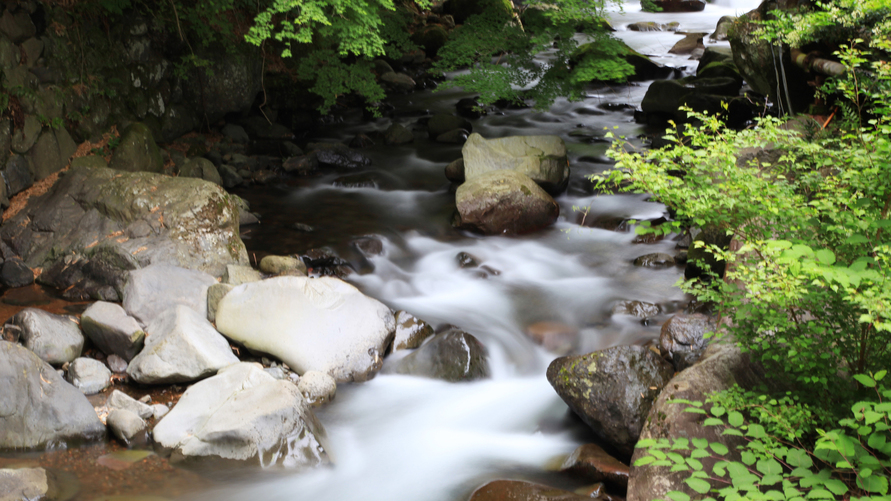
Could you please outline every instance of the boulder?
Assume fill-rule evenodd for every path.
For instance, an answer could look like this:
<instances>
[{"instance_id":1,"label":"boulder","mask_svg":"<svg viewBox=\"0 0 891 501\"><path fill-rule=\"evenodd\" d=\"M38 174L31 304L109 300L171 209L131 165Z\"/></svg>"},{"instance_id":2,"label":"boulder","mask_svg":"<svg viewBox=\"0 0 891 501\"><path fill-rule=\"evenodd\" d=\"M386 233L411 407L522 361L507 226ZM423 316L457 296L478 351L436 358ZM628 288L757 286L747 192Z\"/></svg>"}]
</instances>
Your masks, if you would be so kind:
<instances>
[{"instance_id":1,"label":"boulder","mask_svg":"<svg viewBox=\"0 0 891 501\"><path fill-rule=\"evenodd\" d=\"M687 406L668 402L678 399L701 401L714 392L724 390L738 384L745 389L751 389L761 384L768 383L772 386L777 386L777 382L770 382L764 376L764 372L760 365L751 361L748 354L743 354L735 344L723 342L711 344L697 363L673 377L651 407L640 436L641 439L680 438L700 438L724 444L732 451L745 442L741 437L720 434L721 427L704 426L703 422L707 415L683 412ZM690 475L686 472L672 473L668 467L652 466L634 467L634 462L646 452L642 449L637 449L631 459L630 477L627 495L628 501L648 501L659 498L664 498L667 492L677 490L693 496L697 495L683 482ZM714 460L710 458L702 458L705 471L711 471Z\"/></svg>"},{"instance_id":2,"label":"boulder","mask_svg":"<svg viewBox=\"0 0 891 501\"><path fill-rule=\"evenodd\" d=\"M707 34L703 33L686 33L683 39L677 42L669 49L668 53L672 54L681 55L693 54L697 49L701 49L704 51L703 37Z\"/></svg>"},{"instance_id":3,"label":"boulder","mask_svg":"<svg viewBox=\"0 0 891 501\"><path fill-rule=\"evenodd\" d=\"M458 214L456 222L458 226L490 235L503 234L520 234L535 231L551 225L559 216L559 205L529 177L511 170L498 170L479 175L458 187L456 194L456 203Z\"/></svg>"},{"instance_id":4,"label":"boulder","mask_svg":"<svg viewBox=\"0 0 891 501\"><path fill-rule=\"evenodd\" d=\"M236 265L227 265L226 270L222 278L222 283L234 286L240 285L244 283L260 281L262 278L261 274L250 266Z\"/></svg>"},{"instance_id":5,"label":"boulder","mask_svg":"<svg viewBox=\"0 0 891 501\"><path fill-rule=\"evenodd\" d=\"M19 468L15 469L0 469L0 501L11 501L34 500L48 499L51 488L50 479L46 471L42 468Z\"/></svg>"},{"instance_id":6,"label":"boulder","mask_svg":"<svg viewBox=\"0 0 891 501\"><path fill-rule=\"evenodd\" d=\"M417 84L411 77L403 73L389 72L380 76L380 80L388 84L393 88L405 92L413 90Z\"/></svg>"},{"instance_id":7,"label":"boulder","mask_svg":"<svg viewBox=\"0 0 891 501\"><path fill-rule=\"evenodd\" d=\"M135 319L127 314L119 304L102 301L98 301L86 309L81 316L81 328L85 336L91 340L93 344L108 355L115 354L128 362L142 349L145 333Z\"/></svg>"},{"instance_id":8,"label":"boulder","mask_svg":"<svg viewBox=\"0 0 891 501\"><path fill-rule=\"evenodd\" d=\"M20 9L14 13L7 8L0 19L0 32L8 38L12 43L18 44L32 37L36 34L36 28L30 16L26 10Z\"/></svg>"},{"instance_id":9,"label":"boulder","mask_svg":"<svg viewBox=\"0 0 891 501\"><path fill-rule=\"evenodd\" d=\"M445 176L449 181L460 184L465 181L464 166L464 162L463 158L451 162L446 166L445 171Z\"/></svg>"},{"instance_id":10,"label":"boulder","mask_svg":"<svg viewBox=\"0 0 891 501\"><path fill-rule=\"evenodd\" d=\"M616 315L629 315L638 317L644 319L653 317L659 315L661 312L661 308L655 304L639 301L626 301L617 302L611 309L611 314Z\"/></svg>"},{"instance_id":11,"label":"boulder","mask_svg":"<svg viewBox=\"0 0 891 501\"><path fill-rule=\"evenodd\" d=\"M610 455L597 444L585 444L580 446L566 459L561 467L561 471L568 472L582 476L586 480L592 482L606 482L623 490L627 488L629 475L629 466Z\"/></svg>"},{"instance_id":12,"label":"boulder","mask_svg":"<svg viewBox=\"0 0 891 501\"><path fill-rule=\"evenodd\" d=\"M642 81L666 78L674 73L674 69L670 67L654 62L648 57L634 50L622 42L618 42L621 43L620 54L622 58L627 63L633 67L634 73L626 78L630 81ZM576 65L581 63L585 59L589 59L597 60L605 58L611 58L616 55L611 52L604 51L602 44L594 43L587 43L579 46L573 54L571 59L572 63Z\"/></svg>"},{"instance_id":13,"label":"boulder","mask_svg":"<svg viewBox=\"0 0 891 501\"><path fill-rule=\"evenodd\" d=\"M434 334L434 329L426 322L416 317L405 311L398 311L395 316L396 326L395 335L392 346L392 351L417 348L428 338Z\"/></svg>"},{"instance_id":14,"label":"boulder","mask_svg":"<svg viewBox=\"0 0 891 501\"><path fill-rule=\"evenodd\" d=\"M462 330L453 329L434 336L415 351L387 366L386 373L412 375L444 380L451 382L461 382L489 378L490 372L486 349L478 339Z\"/></svg>"},{"instance_id":15,"label":"boulder","mask_svg":"<svg viewBox=\"0 0 891 501\"><path fill-rule=\"evenodd\" d=\"M260 271L264 273L275 275L279 275L288 271L298 271L305 274L307 269L303 261L295 257L289 256L285 256L267 255L260 260Z\"/></svg>"},{"instance_id":16,"label":"boulder","mask_svg":"<svg viewBox=\"0 0 891 501\"><path fill-rule=\"evenodd\" d=\"M702 354L708 344L708 340L703 336L708 332L714 332L716 326L708 316L698 313L690 314L678 313L667 320L662 326L659 341L659 346L662 353L675 367L677 371L681 371L692 365Z\"/></svg>"},{"instance_id":17,"label":"boulder","mask_svg":"<svg viewBox=\"0 0 891 501\"><path fill-rule=\"evenodd\" d=\"M16 344L0 340L0 385L3 389L0 397L0 449L32 449L50 446L56 447L61 443L72 443L104 439L105 428L90 403L81 391L68 383L49 365L29 350Z\"/></svg>"},{"instance_id":18,"label":"boulder","mask_svg":"<svg viewBox=\"0 0 891 501\"><path fill-rule=\"evenodd\" d=\"M300 375L312 370L324 372L334 377L337 382L362 381L372 378L380 369L383 355L395 333L395 318L389 308L375 299L366 296L353 286L333 277L310 278L304 277L283 276L237 286L220 301L216 314L217 329L227 337L252 349L273 355L286 363Z\"/></svg>"},{"instance_id":19,"label":"boulder","mask_svg":"<svg viewBox=\"0 0 891 501\"><path fill-rule=\"evenodd\" d=\"M592 498L549 486L522 481L512 480L495 480L484 485L473 492L469 501L585 501L591 501Z\"/></svg>"},{"instance_id":20,"label":"boulder","mask_svg":"<svg viewBox=\"0 0 891 501\"><path fill-rule=\"evenodd\" d=\"M353 168L367 166L371 164L371 159L357 151L356 151L341 143L309 143L307 146L308 153L315 158L315 163L322 166L341 168Z\"/></svg>"},{"instance_id":21,"label":"boulder","mask_svg":"<svg viewBox=\"0 0 891 501\"><path fill-rule=\"evenodd\" d=\"M73 317L52 314L35 308L25 308L11 318L7 323L12 325L19 329L20 342L39 357L49 363L59 365L72 361L80 356L83 348L84 338L76 321Z\"/></svg>"},{"instance_id":22,"label":"boulder","mask_svg":"<svg viewBox=\"0 0 891 501\"><path fill-rule=\"evenodd\" d=\"M468 131L472 131L472 126L470 122L464 118L444 113L437 113L432 116L427 123L428 133L431 138L435 138L447 132L457 129L463 129Z\"/></svg>"},{"instance_id":23,"label":"boulder","mask_svg":"<svg viewBox=\"0 0 891 501\"><path fill-rule=\"evenodd\" d=\"M123 308L143 325L147 325L164 312L178 305L183 305L206 317L207 302L206 297L208 288L217 283L213 277L205 273L169 265L152 265L130 273L123 292Z\"/></svg>"},{"instance_id":24,"label":"boulder","mask_svg":"<svg viewBox=\"0 0 891 501\"><path fill-rule=\"evenodd\" d=\"M569 169L566 154L566 148L563 140L556 136L516 136L487 140L478 134L471 134L462 148L465 179L469 181L491 171L510 170L526 175L550 192L559 192L565 187L569 174Z\"/></svg>"},{"instance_id":25,"label":"boulder","mask_svg":"<svg viewBox=\"0 0 891 501\"><path fill-rule=\"evenodd\" d=\"M27 155L30 161L32 177L36 180L41 180L61 170L69 163L69 159L75 152L77 147L65 128L63 127L55 130L48 129L42 132L36 142Z\"/></svg>"},{"instance_id":26,"label":"boulder","mask_svg":"<svg viewBox=\"0 0 891 501\"><path fill-rule=\"evenodd\" d=\"M691 98L698 95L705 94L717 96L733 97L738 95L742 84L737 80L725 77L711 78L700 78L692 77L675 80L661 80L653 82L647 91L641 103L641 110L647 113L661 113L674 115L680 106L687 105L693 108L694 102ZM697 105L693 110L700 111L712 111Z\"/></svg>"},{"instance_id":27,"label":"boulder","mask_svg":"<svg viewBox=\"0 0 891 501\"><path fill-rule=\"evenodd\" d=\"M151 406L137 400L118 390L114 390L106 401L106 407L110 410L123 410L128 411L136 415L142 419L147 419L153 415L153 410Z\"/></svg>"},{"instance_id":28,"label":"boulder","mask_svg":"<svg viewBox=\"0 0 891 501\"><path fill-rule=\"evenodd\" d=\"M17 154L11 154L3 169L3 176L8 187L8 196L12 196L24 190L33 184L33 178L31 174L30 162L27 157Z\"/></svg>"},{"instance_id":29,"label":"boulder","mask_svg":"<svg viewBox=\"0 0 891 501\"><path fill-rule=\"evenodd\" d=\"M221 175L214 164L208 159L201 157L197 157L191 159L182 166L179 171L179 176L196 178L205 180L223 186L223 180Z\"/></svg>"},{"instance_id":30,"label":"boulder","mask_svg":"<svg viewBox=\"0 0 891 501\"><path fill-rule=\"evenodd\" d=\"M131 124L125 128L120 137L120 142L113 152L109 168L122 171L159 173L163 172L163 159L159 148L155 142L152 132L147 125L137 122Z\"/></svg>"},{"instance_id":31,"label":"boulder","mask_svg":"<svg viewBox=\"0 0 891 501\"><path fill-rule=\"evenodd\" d=\"M182 396L176 405L154 428L153 437L159 450L172 453L171 461L203 457L214 457L235 460L257 460L263 466L281 462L286 466L314 467L329 462L327 440L325 432L294 384L272 378L255 364L239 363L226 368L213 377L191 386Z\"/></svg>"},{"instance_id":32,"label":"boulder","mask_svg":"<svg viewBox=\"0 0 891 501\"><path fill-rule=\"evenodd\" d=\"M111 288L120 294L129 271L156 263L163 263L201 270L219 276L228 264L248 264L248 256L238 232L238 210L232 198L220 187L202 180L172 177L147 173L127 173L105 168L71 168L44 196L30 198L24 209L0 226L0 239L31 268L42 268L41 282L65 290L73 287L86 292L86 296L101 298L102 288Z\"/></svg>"},{"instance_id":33,"label":"boulder","mask_svg":"<svg viewBox=\"0 0 891 501\"><path fill-rule=\"evenodd\" d=\"M206 319L206 313L199 313L183 305L178 305L167 310L153 319L148 326L145 347L129 364L127 372L134 381L144 384L180 383L195 381L214 374L222 368L239 361L232 352L227 342Z\"/></svg>"},{"instance_id":34,"label":"boulder","mask_svg":"<svg viewBox=\"0 0 891 501\"><path fill-rule=\"evenodd\" d=\"M436 56L437 52L441 48L447 43L449 36L448 32L443 26L435 24L428 24L414 33L411 38L414 43L421 47L428 56L432 58Z\"/></svg>"},{"instance_id":35,"label":"boulder","mask_svg":"<svg viewBox=\"0 0 891 501\"><path fill-rule=\"evenodd\" d=\"M410 143L414 141L414 137L411 130L400 124L393 123L384 133L384 140L387 145L398 145Z\"/></svg>"},{"instance_id":36,"label":"boulder","mask_svg":"<svg viewBox=\"0 0 891 501\"><path fill-rule=\"evenodd\" d=\"M443 13L453 16L455 23L459 24L463 24L469 17L487 12L489 16L494 16L505 21L510 20L513 15L513 3L509 0L449 0L443 4Z\"/></svg>"},{"instance_id":37,"label":"boulder","mask_svg":"<svg viewBox=\"0 0 891 501\"><path fill-rule=\"evenodd\" d=\"M457 144L465 144L470 134L467 130L463 129L455 129L441 134L435 138L436 142L442 143Z\"/></svg>"},{"instance_id":38,"label":"boulder","mask_svg":"<svg viewBox=\"0 0 891 501\"><path fill-rule=\"evenodd\" d=\"M328 402L334 398L336 391L336 381L332 377L325 373L317 371L308 371L301 377L297 385L298 389L308 404L314 407L320 406Z\"/></svg>"},{"instance_id":39,"label":"boulder","mask_svg":"<svg viewBox=\"0 0 891 501\"><path fill-rule=\"evenodd\" d=\"M262 58L259 53L259 49L249 44L239 44L234 46L201 48L199 56L208 64L202 66L194 65L190 66L188 81L195 84L182 86L184 101L191 104L198 116L202 117L202 122L215 123L229 113L244 114L249 111L262 87Z\"/></svg>"},{"instance_id":40,"label":"boulder","mask_svg":"<svg viewBox=\"0 0 891 501\"><path fill-rule=\"evenodd\" d=\"M585 355L562 357L555 360L548 366L547 379L567 405L605 441L616 448L619 453L630 456L641 432L645 420L654 400L673 374L673 367L652 351L642 346L617 346Z\"/></svg>"},{"instance_id":41,"label":"boulder","mask_svg":"<svg viewBox=\"0 0 891 501\"><path fill-rule=\"evenodd\" d=\"M0 269L0 284L6 287L12 288L23 287L32 284L35 280L34 271L27 267L21 259L17 257L13 257L4 261Z\"/></svg>"},{"instance_id":42,"label":"boulder","mask_svg":"<svg viewBox=\"0 0 891 501\"><path fill-rule=\"evenodd\" d=\"M111 371L100 361L90 358L80 357L71 362L68 369L68 379L72 385L79 389L86 395L91 395L99 392L108 387L111 383Z\"/></svg>"},{"instance_id":43,"label":"boulder","mask_svg":"<svg viewBox=\"0 0 891 501\"><path fill-rule=\"evenodd\" d=\"M108 414L106 420L108 427L112 432L123 444L128 446L135 443L144 443L147 441L146 432L147 427L146 422L133 412L127 410L113 409Z\"/></svg>"},{"instance_id":44,"label":"boulder","mask_svg":"<svg viewBox=\"0 0 891 501\"><path fill-rule=\"evenodd\" d=\"M728 35L733 25L737 21L737 16L722 16L717 23L714 32L710 34L709 38L711 42L722 41L728 40Z\"/></svg>"}]
</instances>

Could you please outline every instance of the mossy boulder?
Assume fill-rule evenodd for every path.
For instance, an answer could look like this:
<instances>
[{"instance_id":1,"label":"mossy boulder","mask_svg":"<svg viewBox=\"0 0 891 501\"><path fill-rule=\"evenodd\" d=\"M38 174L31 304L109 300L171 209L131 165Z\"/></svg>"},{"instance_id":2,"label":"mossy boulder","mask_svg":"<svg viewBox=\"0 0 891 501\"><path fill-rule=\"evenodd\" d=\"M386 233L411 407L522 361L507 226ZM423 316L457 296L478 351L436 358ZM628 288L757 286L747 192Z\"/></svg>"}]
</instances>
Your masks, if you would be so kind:
<instances>
[{"instance_id":1,"label":"mossy boulder","mask_svg":"<svg viewBox=\"0 0 891 501\"><path fill-rule=\"evenodd\" d=\"M456 23L461 24L465 22L470 16L482 14L487 12L491 15L502 18L506 21L512 18L513 14L513 3L509 0L447 0L443 5L443 9L444 13L452 15Z\"/></svg>"},{"instance_id":2,"label":"mossy boulder","mask_svg":"<svg viewBox=\"0 0 891 501\"><path fill-rule=\"evenodd\" d=\"M120 142L114 150L109 166L112 169L131 172L146 172L159 173L163 171L163 161L160 150L149 127L142 123L136 122L126 127L121 135Z\"/></svg>"},{"instance_id":3,"label":"mossy boulder","mask_svg":"<svg viewBox=\"0 0 891 501\"><path fill-rule=\"evenodd\" d=\"M456 226L489 235L529 233L551 225L559 216L559 206L551 197L528 176L511 170L497 170L484 173L462 184L456 192L456 203L458 215L454 223Z\"/></svg>"},{"instance_id":4,"label":"mossy boulder","mask_svg":"<svg viewBox=\"0 0 891 501\"><path fill-rule=\"evenodd\" d=\"M423 27L413 34L411 38L414 43L422 47L429 57L435 57L439 50L445 45L448 40L449 35L447 30L441 25L434 24Z\"/></svg>"},{"instance_id":5,"label":"mossy boulder","mask_svg":"<svg viewBox=\"0 0 891 501\"><path fill-rule=\"evenodd\" d=\"M180 168L179 175L182 177L188 177L202 179L206 180L218 185L222 185L223 183L220 173L211 161L205 158L198 157L189 160Z\"/></svg>"},{"instance_id":6,"label":"mossy boulder","mask_svg":"<svg viewBox=\"0 0 891 501\"><path fill-rule=\"evenodd\" d=\"M738 95L741 88L741 81L727 77L705 78L688 77L683 79L655 81L651 85L641 103L641 109L647 113L661 113L674 115L682 105L692 105L695 100L703 95L734 97ZM696 111L720 112L720 105L717 110L708 109Z\"/></svg>"},{"instance_id":7,"label":"mossy boulder","mask_svg":"<svg viewBox=\"0 0 891 501\"><path fill-rule=\"evenodd\" d=\"M31 173L34 180L41 180L65 167L68 163L69 159L75 152L77 147L68 132L63 128L55 130L48 128L41 133L36 142L27 155L30 161Z\"/></svg>"},{"instance_id":8,"label":"mossy boulder","mask_svg":"<svg viewBox=\"0 0 891 501\"><path fill-rule=\"evenodd\" d=\"M634 81L652 80L669 77L673 72L673 69L654 62L648 57L636 51L622 42L618 40L614 42L621 44L618 52L620 57L633 68L633 74L627 77L627 80ZM612 57L612 53L609 53L596 43L587 43L579 46L571 58L571 64L579 64L583 59L588 58L600 59Z\"/></svg>"}]
</instances>

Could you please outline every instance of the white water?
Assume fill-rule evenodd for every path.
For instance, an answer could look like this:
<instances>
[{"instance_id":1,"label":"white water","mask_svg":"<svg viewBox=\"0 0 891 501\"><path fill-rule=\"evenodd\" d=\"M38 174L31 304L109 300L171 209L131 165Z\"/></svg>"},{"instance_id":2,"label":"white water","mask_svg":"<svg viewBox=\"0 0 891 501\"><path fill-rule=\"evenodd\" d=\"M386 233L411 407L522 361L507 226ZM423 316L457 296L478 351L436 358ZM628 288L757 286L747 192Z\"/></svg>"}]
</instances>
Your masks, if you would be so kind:
<instances>
[{"instance_id":1,"label":"white water","mask_svg":"<svg viewBox=\"0 0 891 501\"><path fill-rule=\"evenodd\" d=\"M562 216L553 228L525 237L478 237L449 233L448 220L450 197L441 169L460 154L460 147L427 143L371 150L375 168L385 172L395 185L381 190L332 188L328 177L283 197L281 213L293 214L294 220L333 229L334 216L353 221L367 231L384 235L384 255L371 258L374 272L349 278L359 288L396 309L404 309L433 324L452 323L478 337L489 350L492 379L460 384L403 376L379 376L368 383L340 387L335 401L317 413L328 433L334 466L235 486L205 494L207 499L240 500L402 500L445 501L466 499L475 488L495 478L529 478L558 485L566 480L545 473L547 463L569 453L587 438L565 420L567 409L543 376L553 356L530 342L523 331L537 321L556 321L577 327L580 333L579 349L582 353L622 343L643 342L658 336L658 325L684 297L673 285L681 275L680 269L655 270L635 268L630 263L637 256L652 252L673 252L673 241L649 245L631 245L634 234L579 227L573 207L589 207L589 217L604 214L643 218L660 217L664 208L639 196L590 196L580 176L602 170L605 145L567 136L578 124L594 129L617 126L617 133L633 138L645 130L627 112L611 111L597 117L590 112L602 103L640 104L646 85L598 90L582 103L557 102L549 112L511 111L474 121L474 130L489 138L517 134L558 134L566 140L574 176L567 193L558 198ZM641 14L636 3L627 3L623 12L610 15L620 37L633 47L677 66L695 66L696 62L664 54L680 36L672 33L636 33L623 28L635 21L680 22L683 30L711 32L720 16L744 13L757 5L753 0L720 0L695 14ZM609 315L610 306L622 298L662 304L666 312L651 325L642 325L638 318ZM400 108L448 111L460 93L451 91L440 94L418 93L407 97ZM328 140L344 140L356 133L387 129L389 118L375 122L330 129ZM501 274L480 278L476 269L460 269L454 256L465 251ZM319 214L335 214L324 221Z\"/></svg>"}]
</instances>

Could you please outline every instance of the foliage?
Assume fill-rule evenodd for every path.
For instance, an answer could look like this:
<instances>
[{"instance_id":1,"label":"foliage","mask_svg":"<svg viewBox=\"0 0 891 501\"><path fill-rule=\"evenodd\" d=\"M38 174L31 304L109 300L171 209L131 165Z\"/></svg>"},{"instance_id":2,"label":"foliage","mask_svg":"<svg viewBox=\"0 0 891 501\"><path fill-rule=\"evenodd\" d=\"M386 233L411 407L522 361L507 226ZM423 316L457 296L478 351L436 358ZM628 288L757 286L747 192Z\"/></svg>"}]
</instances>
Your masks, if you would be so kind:
<instances>
[{"instance_id":1,"label":"foliage","mask_svg":"<svg viewBox=\"0 0 891 501\"><path fill-rule=\"evenodd\" d=\"M721 430L721 435L737 437L743 444L733 451L722 442L710 442L705 438L643 439L636 445L647 453L636 460L635 466L669 466L672 472L685 472L689 474L684 481L689 488L707 499L740 500L792 500L819 499L888 500L891 463L891 390L879 384L887 373L883 370L871 376L859 375L855 378L864 386L873 390L875 396L856 403L850 408L851 415L838 423L842 428L827 431L817 430L819 437L813 445L803 441L789 428L795 424L780 414L774 414L767 408L753 419L747 419L742 412L714 404L706 411L702 402L679 400L674 403L688 405L685 411L706 415L703 425ZM690 495L680 491L670 491L666 496L673 501L690 501Z\"/></svg>"},{"instance_id":2,"label":"foliage","mask_svg":"<svg viewBox=\"0 0 891 501\"><path fill-rule=\"evenodd\" d=\"M762 118L754 128L740 131L726 130L717 118L690 114L701 123L668 135L671 147L640 153L626 150L627 145L619 144L611 151L619 163L600 183L630 182L630 190L648 192L676 211L677 220L650 230L658 232L680 231L688 225L725 230L740 246L731 250L709 246L704 251L727 263L723 277L714 275L711 281L688 281L681 286L702 300L714 302L719 313L731 320L728 330L744 349L751 351L777 376L790 379L804 390L803 397L838 403L847 399L844 386L836 383L840 374L876 371L891 366L891 285L888 278L891 250L889 210L891 201L891 124L885 95L867 91L853 67L863 61L855 52L839 53L851 69L833 89L846 95L857 110L869 103L875 117L864 124L856 114L849 117L851 127L831 136L810 140L774 118ZM887 83L891 77L886 66L873 65L873 80ZM753 152L746 161L741 151Z\"/></svg>"},{"instance_id":3,"label":"foliage","mask_svg":"<svg viewBox=\"0 0 891 501\"><path fill-rule=\"evenodd\" d=\"M888 15L891 11L891 0L825 0L815 2L811 5L801 1L797 9L784 11L779 9L771 11L771 18L762 22L763 26L761 31L762 37L768 40L781 42L793 47L800 47L809 42L820 41L824 43L840 45L852 39L873 36L877 39L887 39L891 32L891 19Z\"/></svg>"}]
</instances>

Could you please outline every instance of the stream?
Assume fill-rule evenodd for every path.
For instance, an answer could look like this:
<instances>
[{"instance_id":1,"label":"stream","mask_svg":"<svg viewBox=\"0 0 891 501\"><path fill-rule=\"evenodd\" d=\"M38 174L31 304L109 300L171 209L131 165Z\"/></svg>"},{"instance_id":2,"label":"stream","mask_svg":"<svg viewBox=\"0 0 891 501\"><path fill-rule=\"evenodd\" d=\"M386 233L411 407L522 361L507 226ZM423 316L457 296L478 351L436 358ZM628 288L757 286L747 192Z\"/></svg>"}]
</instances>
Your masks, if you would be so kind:
<instances>
[{"instance_id":1,"label":"stream","mask_svg":"<svg viewBox=\"0 0 891 501\"><path fill-rule=\"evenodd\" d=\"M555 356L532 343L524 331L535 322L558 322L579 329L579 354L620 344L644 343L658 337L660 324L686 302L684 296L674 285L683 273L682 268L649 269L632 266L633 258L653 252L673 252L676 242L669 238L654 244L633 244L634 232L618 232L580 226L581 208L589 208L586 217L613 216L648 219L662 217L665 208L641 195L594 195L585 177L610 167L604 139L569 135L583 128L600 137L605 126L639 144L638 135L656 132L634 122L632 114L646 91L647 83L592 90L582 102L559 101L548 111L508 110L473 120L474 131L489 139L513 135L559 135L567 144L572 172L568 190L557 198L562 213L556 225L546 230L522 237L479 237L451 229L454 196L442 171L447 163L460 157L460 146L435 143L420 132L413 143L400 146L376 146L362 151L374 160L369 173L377 182L377 188L340 188L331 186L336 174L263 190L241 193L263 217L262 224L245 236L247 248L282 254L328 245L361 271L346 278L367 294L436 325L452 324L478 337L488 349L493 378L479 382L456 384L407 376L379 375L368 383L341 386L335 400L317 413L328 432L335 466L261 481L249 481L204 493L199 499L244 500L447 500L466 499L475 488L495 478L526 479L570 489L577 486L567 477L545 471L549 464L594 437L574 419L543 376L548 364ZM681 36L666 32L633 32L623 28L634 21L680 22L680 30L711 32L722 15L739 15L757 6L754 0L723 0L698 13L642 13L635 1L610 15L618 37L662 63L693 71L697 62L665 53ZM355 134L385 130L394 120L410 128L421 114L454 111L454 102L467 95L455 90L413 93L393 101L402 118L366 121L350 116L319 130L313 141L349 141ZM663 313L645 323L630 315L610 315L611 306L620 300L636 300L659 304ZM383 254L365 259L349 242L364 235L376 235L383 243ZM465 251L494 273L460 268L456 256ZM314 227L312 232L295 231L295 222Z\"/></svg>"}]
</instances>

